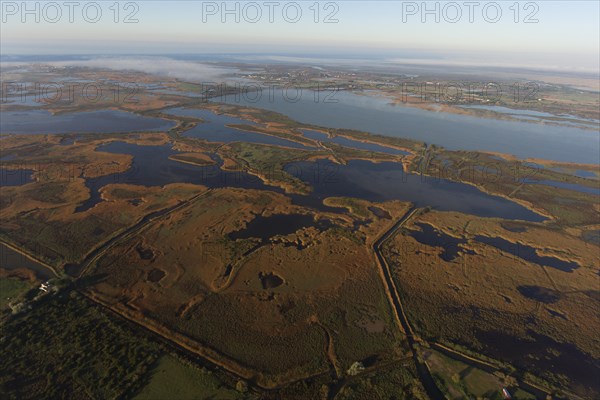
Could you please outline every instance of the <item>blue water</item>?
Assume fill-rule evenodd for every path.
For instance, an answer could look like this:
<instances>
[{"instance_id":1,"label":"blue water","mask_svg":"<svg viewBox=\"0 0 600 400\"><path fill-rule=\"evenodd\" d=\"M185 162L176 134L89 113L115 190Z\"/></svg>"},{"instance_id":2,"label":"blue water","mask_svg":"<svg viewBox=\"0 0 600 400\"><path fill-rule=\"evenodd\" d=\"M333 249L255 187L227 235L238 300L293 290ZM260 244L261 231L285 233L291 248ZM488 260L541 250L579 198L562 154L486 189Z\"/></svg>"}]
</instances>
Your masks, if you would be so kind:
<instances>
[{"instance_id":1,"label":"blue water","mask_svg":"<svg viewBox=\"0 0 600 400\"><path fill-rule=\"evenodd\" d=\"M175 108L164 111L171 115L199 118L206 122L200 123L195 127L185 132L184 136L201 138L211 142L231 143L232 142L246 142L281 146L300 149L315 149L293 141L288 140L268 135L231 128L225 125L234 124L256 125L250 121L222 114L217 114L209 110L197 109Z\"/></svg>"},{"instance_id":2,"label":"blue water","mask_svg":"<svg viewBox=\"0 0 600 400\"><path fill-rule=\"evenodd\" d=\"M329 102L323 102L324 94L315 102L314 92L305 90L298 99L290 100L285 98L281 92L272 97L264 95L252 102L243 97L227 96L213 99L227 103L266 109L280 113L300 122L326 127L352 129L395 137L402 137L439 145L454 150L473 150L497 152L511 154L519 158L538 158L558 161L600 164L600 132L596 130L585 130L572 127L537 124L524 122L495 120L455 114L422 110L417 108L390 104L388 99L345 92L335 93Z\"/></svg>"},{"instance_id":3,"label":"blue water","mask_svg":"<svg viewBox=\"0 0 600 400\"><path fill-rule=\"evenodd\" d=\"M169 159L169 156L179 153L169 145L151 146L143 146L122 142L112 142L105 145L99 146L96 151L120 154L129 154L133 156L131 167L123 173L112 174L94 178L88 178L85 183L90 191L90 198L76 208L76 212L86 211L102 201L99 190L106 185L119 183L148 186L161 186L172 183L189 183L208 186L212 188L221 187L233 187L259 189L275 189L264 184L259 178L241 171L223 171L218 165L198 166L183 163Z\"/></svg>"},{"instance_id":4,"label":"blue water","mask_svg":"<svg viewBox=\"0 0 600 400\"><path fill-rule=\"evenodd\" d=\"M334 164L327 160L320 160L316 162L303 162L291 163L285 167L285 171L315 187L309 196L294 195L290 196L296 204L323 209L322 200L327 197L344 196L363 198L372 201L402 200L414 202L417 207L431 206L436 209L462 212L485 217L497 217L542 222L545 218L515 203L500 197L489 195L470 185L442 180L422 177L404 172L401 163L375 163L359 160L350 161L347 165ZM152 146L143 146L122 142L113 142L99 147L97 151L133 155L132 167L124 173L109 175L86 180L86 186L90 189L91 197L77 208L77 212L88 210L101 201L100 188L112 183L125 183L148 186L161 186L171 183L185 182L204 185L212 188L219 187L235 187L268 190L283 192L280 188L266 185L258 178L241 171L224 171L220 169L221 161L214 155L216 164L204 167L181 163L168 158L177 153L170 145Z\"/></svg>"},{"instance_id":5,"label":"blue water","mask_svg":"<svg viewBox=\"0 0 600 400\"><path fill-rule=\"evenodd\" d=\"M572 272L579 267L578 263L566 261L550 256L538 255L537 250L533 247L520 243L514 243L506 240L500 237L491 237L480 235L476 235L475 240L497 248L514 256L536 264L553 268L566 272Z\"/></svg>"},{"instance_id":6,"label":"blue water","mask_svg":"<svg viewBox=\"0 0 600 400\"><path fill-rule=\"evenodd\" d=\"M469 254L475 254L475 252L461 245L468 243L468 240L464 238L458 238L448 235L428 224L424 223L415 223L421 230L409 230L408 234L420 243L430 246L443 248L443 252L438 256L443 260L447 262L455 259L460 253Z\"/></svg>"},{"instance_id":7,"label":"blue water","mask_svg":"<svg viewBox=\"0 0 600 400\"><path fill-rule=\"evenodd\" d=\"M25 169L9 170L4 168L0 168L0 187L5 186L20 186L34 181L32 176L33 174L33 170Z\"/></svg>"},{"instance_id":8,"label":"blue water","mask_svg":"<svg viewBox=\"0 0 600 400\"><path fill-rule=\"evenodd\" d=\"M45 134L68 133L105 133L151 131L166 131L175 126L174 122L158 118L146 117L123 111L115 110L104 110L53 115L49 112L44 110L29 110L25 111L1 111L0 116L0 134L7 134L11 133L20 134Z\"/></svg>"},{"instance_id":9,"label":"blue water","mask_svg":"<svg viewBox=\"0 0 600 400\"><path fill-rule=\"evenodd\" d=\"M328 160L319 160L314 162L297 162L289 164L284 168L287 172L311 185L314 189L310 196L322 199L329 197L354 197L376 202L395 200L410 201L418 207L430 206L441 211L456 211L483 217L493 217L540 222L546 218L518 204L504 198L487 194L471 185L421 176L404 172L401 164L389 162L377 163L361 160L351 160L345 165L335 164Z\"/></svg>"},{"instance_id":10,"label":"blue water","mask_svg":"<svg viewBox=\"0 0 600 400\"><path fill-rule=\"evenodd\" d=\"M591 171L581 170L576 170L575 173L576 176L586 178L594 178L598 176L593 172Z\"/></svg>"}]
</instances>

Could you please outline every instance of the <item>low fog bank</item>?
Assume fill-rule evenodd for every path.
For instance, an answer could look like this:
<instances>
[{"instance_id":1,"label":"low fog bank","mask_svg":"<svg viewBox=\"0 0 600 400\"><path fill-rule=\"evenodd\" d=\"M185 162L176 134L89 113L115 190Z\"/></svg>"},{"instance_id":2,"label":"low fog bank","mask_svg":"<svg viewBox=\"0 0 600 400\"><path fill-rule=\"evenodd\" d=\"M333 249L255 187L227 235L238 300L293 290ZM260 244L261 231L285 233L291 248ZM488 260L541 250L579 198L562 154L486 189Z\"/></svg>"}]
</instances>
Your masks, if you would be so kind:
<instances>
[{"instance_id":1,"label":"low fog bank","mask_svg":"<svg viewBox=\"0 0 600 400\"><path fill-rule=\"evenodd\" d=\"M236 69L217 66L199 62L180 60L166 57L156 56L102 56L85 59L74 59L43 61L31 61L27 62L19 61L3 61L0 65L2 69L30 66L33 64L42 64L60 68L63 67L80 67L98 69L108 69L118 71L134 71L183 80L204 82L211 81L223 80L223 78L236 72Z\"/></svg>"}]
</instances>

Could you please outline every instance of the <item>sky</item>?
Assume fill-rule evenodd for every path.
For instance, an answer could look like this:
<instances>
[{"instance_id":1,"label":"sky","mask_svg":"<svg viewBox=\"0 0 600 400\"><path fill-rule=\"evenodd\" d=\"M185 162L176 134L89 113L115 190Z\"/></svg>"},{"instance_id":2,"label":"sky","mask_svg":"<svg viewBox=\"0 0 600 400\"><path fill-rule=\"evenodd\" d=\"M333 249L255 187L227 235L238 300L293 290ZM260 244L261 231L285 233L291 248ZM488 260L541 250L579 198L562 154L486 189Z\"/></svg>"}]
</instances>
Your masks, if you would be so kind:
<instances>
[{"instance_id":1,"label":"sky","mask_svg":"<svg viewBox=\"0 0 600 400\"><path fill-rule=\"evenodd\" d=\"M217 2L197 1L78 1L71 9L62 1L26 2L24 7L22 1L1 1L0 50L1 55L32 54L147 54L260 53L274 55L309 55L324 59L342 57L381 57L391 62L444 62L460 64L535 67L570 71L595 72L600 69L600 7L598 1L477 1L471 2L423 1L296 1Z\"/></svg>"}]
</instances>

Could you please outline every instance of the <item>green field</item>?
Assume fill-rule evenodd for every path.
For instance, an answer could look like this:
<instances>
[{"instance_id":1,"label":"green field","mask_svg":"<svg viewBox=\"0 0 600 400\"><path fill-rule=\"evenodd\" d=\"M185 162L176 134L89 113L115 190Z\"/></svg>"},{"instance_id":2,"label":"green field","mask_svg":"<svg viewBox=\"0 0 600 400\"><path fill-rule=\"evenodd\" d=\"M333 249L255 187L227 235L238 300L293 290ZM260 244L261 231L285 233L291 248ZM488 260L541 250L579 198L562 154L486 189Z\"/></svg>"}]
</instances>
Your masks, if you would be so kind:
<instances>
[{"instance_id":1,"label":"green field","mask_svg":"<svg viewBox=\"0 0 600 400\"><path fill-rule=\"evenodd\" d=\"M160 358L155 365L149 372L149 382L142 390L133 397L136 400L154 400L171 398L180 400L207 399L224 399L222 400L249 398L249 396L226 387L210 372L205 370L201 370L185 364L174 356L167 355Z\"/></svg>"},{"instance_id":2,"label":"green field","mask_svg":"<svg viewBox=\"0 0 600 400\"><path fill-rule=\"evenodd\" d=\"M501 390L504 385L500 378L494 375L468 365L462 362L447 357L441 353L434 351L425 351L425 357L428 365L432 373L438 384L447 397L453 399L470 398L501 399L503 398Z\"/></svg>"},{"instance_id":3,"label":"green field","mask_svg":"<svg viewBox=\"0 0 600 400\"><path fill-rule=\"evenodd\" d=\"M0 278L0 310L3 310L8 307L9 303L13 301L18 298L32 288L32 284L23 280L15 278Z\"/></svg>"}]
</instances>

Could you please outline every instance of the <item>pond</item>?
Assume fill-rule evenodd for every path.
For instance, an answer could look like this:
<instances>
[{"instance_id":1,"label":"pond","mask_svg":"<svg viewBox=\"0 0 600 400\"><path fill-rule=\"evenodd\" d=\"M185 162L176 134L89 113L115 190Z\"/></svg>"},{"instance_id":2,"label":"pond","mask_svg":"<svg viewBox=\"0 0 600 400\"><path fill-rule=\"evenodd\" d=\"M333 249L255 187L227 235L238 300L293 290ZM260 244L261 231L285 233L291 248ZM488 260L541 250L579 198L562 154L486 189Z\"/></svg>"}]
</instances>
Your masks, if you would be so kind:
<instances>
[{"instance_id":1,"label":"pond","mask_svg":"<svg viewBox=\"0 0 600 400\"><path fill-rule=\"evenodd\" d=\"M266 274L261 272L260 274L259 272L259 279L261 280L261 284L264 290L265 289L272 289L277 287L283 284L284 280L280 277L277 275L273 273L266 273Z\"/></svg>"},{"instance_id":2,"label":"pond","mask_svg":"<svg viewBox=\"0 0 600 400\"><path fill-rule=\"evenodd\" d=\"M38 279L46 281L54 277L53 273L50 269L39 263L34 261L22 254L1 243L0 244L0 267L9 270L19 269L23 268L32 270Z\"/></svg>"},{"instance_id":3,"label":"pond","mask_svg":"<svg viewBox=\"0 0 600 400\"><path fill-rule=\"evenodd\" d=\"M522 296L547 304L556 303L561 297L561 293L553 289L538 286L526 285L518 286L517 289Z\"/></svg>"},{"instance_id":4,"label":"pond","mask_svg":"<svg viewBox=\"0 0 600 400\"><path fill-rule=\"evenodd\" d=\"M253 238L259 238L264 242L277 235L286 235L291 234L302 228L313 226L320 228L324 228L328 225L325 219L315 222L312 215L304 214L275 214L267 217L261 215L257 216L247 224L245 228L231 233L228 236L231 240Z\"/></svg>"},{"instance_id":5,"label":"pond","mask_svg":"<svg viewBox=\"0 0 600 400\"><path fill-rule=\"evenodd\" d=\"M211 142L220 142L224 143L239 142L245 142L281 146L302 149L314 149L303 144L269 135L237 129L227 126L234 124L252 125L257 126L253 122L222 114L216 114L209 110L178 108L172 108L164 112L177 116L200 118L206 122L200 123L195 127L183 133L184 136L194 137L204 139Z\"/></svg>"},{"instance_id":6,"label":"pond","mask_svg":"<svg viewBox=\"0 0 600 400\"><path fill-rule=\"evenodd\" d=\"M20 186L34 181L33 176L34 171L29 169L21 169L11 170L4 168L0 168L0 187L7 186Z\"/></svg>"},{"instance_id":7,"label":"pond","mask_svg":"<svg viewBox=\"0 0 600 400\"><path fill-rule=\"evenodd\" d=\"M328 160L320 160L312 162L297 162L286 165L285 171L311 185L314 189L310 197L321 200L328 197L354 197L376 202L399 200L412 202L417 207L430 207L442 211L456 211L483 217L493 217L540 222L546 218L523 206L501 197L487 194L471 185L406 173L400 163L387 162L375 163L363 160L351 160L345 165L335 164Z\"/></svg>"},{"instance_id":8,"label":"pond","mask_svg":"<svg viewBox=\"0 0 600 400\"><path fill-rule=\"evenodd\" d=\"M536 248L520 243L514 243L499 237L491 237L480 235L476 235L475 240L480 242L497 248L514 256L539 265L554 268L566 272L572 272L580 266L574 262L565 261L555 257L549 256L539 256Z\"/></svg>"},{"instance_id":9,"label":"pond","mask_svg":"<svg viewBox=\"0 0 600 400\"><path fill-rule=\"evenodd\" d=\"M471 254L476 254L471 250L467 249L460 245L467 244L468 239L458 238L446 234L436 229L431 225L423 223L418 223L414 225L419 226L420 230L409 230L408 232L414 239L423 244L434 247L443 247L443 252L438 256L443 260L447 262L454 260L460 253Z\"/></svg>"},{"instance_id":10,"label":"pond","mask_svg":"<svg viewBox=\"0 0 600 400\"><path fill-rule=\"evenodd\" d=\"M162 186L173 183L189 183L203 185L213 188L222 187L233 187L257 189L274 189L262 183L259 178L241 171L225 171L220 168L221 160L216 160L217 164L206 166L196 166L169 159L169 156L179 153L169 145L151 146L145 146L122 142L112 142L105 145L99 146L96 151L119 154L128 154L133 156L131 167L124 173L106 175L96 178L90 178L86 180L86 185L91 192L90 198L76 208L76 212L86 211L102 201L99 190L109 184L119 183L149 186Z\"/></svg>"}]
</instances>

